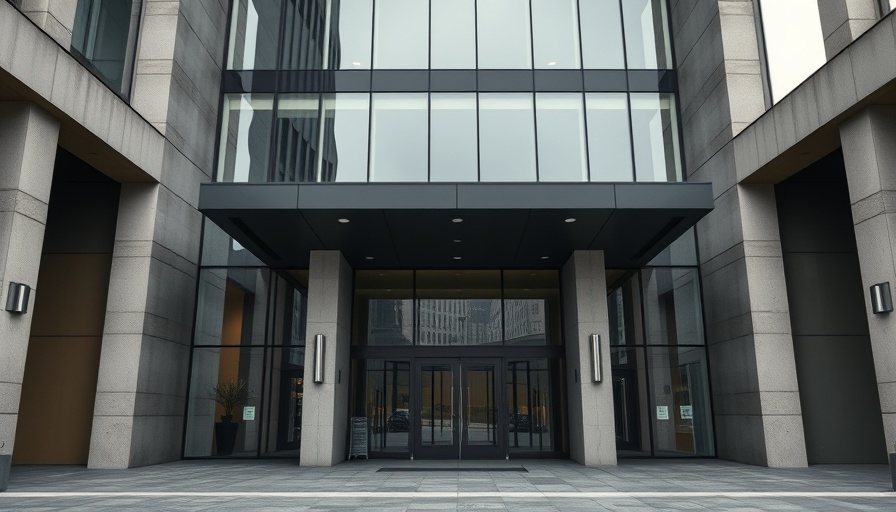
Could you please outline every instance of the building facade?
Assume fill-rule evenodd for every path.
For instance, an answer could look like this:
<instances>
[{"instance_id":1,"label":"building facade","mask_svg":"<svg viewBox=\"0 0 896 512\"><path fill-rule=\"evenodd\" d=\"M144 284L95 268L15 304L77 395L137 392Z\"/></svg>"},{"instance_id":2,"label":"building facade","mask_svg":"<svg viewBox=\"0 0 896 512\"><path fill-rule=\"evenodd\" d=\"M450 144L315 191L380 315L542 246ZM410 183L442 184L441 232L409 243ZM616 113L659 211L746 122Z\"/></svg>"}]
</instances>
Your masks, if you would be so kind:
<instances>
[{"instance_id":1,"label":"building facade","mask_svg":"<svg viewBox=\"0 0 896 512\"><path fill-rule=\"evenodd\" d=\"M823 462L882 462L896 435L891 314L874 312L869 286L896 281L888 224L890 99L896 71L895 21L881 2L833 0L817 3L828 62L784 97L772 97L761 2L630 0L273 0L0 2L0 271L1 331L0 453L16 464L85 464L95 468L130 467L188 458L287 457L309 466L338 464L361 447L371 458L570 458L586 465L615 464L619 457L716 457L779 468Z\"/></svg>"}]
</instances>

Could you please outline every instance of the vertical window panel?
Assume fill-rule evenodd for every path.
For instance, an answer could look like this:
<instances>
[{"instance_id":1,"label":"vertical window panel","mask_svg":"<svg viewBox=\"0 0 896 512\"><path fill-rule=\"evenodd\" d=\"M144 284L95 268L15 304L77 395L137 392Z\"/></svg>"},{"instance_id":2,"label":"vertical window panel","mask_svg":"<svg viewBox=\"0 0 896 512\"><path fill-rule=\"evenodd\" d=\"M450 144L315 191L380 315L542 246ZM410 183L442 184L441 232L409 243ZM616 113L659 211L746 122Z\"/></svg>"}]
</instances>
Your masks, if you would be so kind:
<instances>
[{"instance_id":1,"label":"vertical window panel","mask_svg":"<svg viewBox=\"0 0 896 512\"><path fill-rule=\"evenodd\" d=\"M635 162L637 181L681 181L681 174L677 122L673 95L665 93L632 93L631 98L632 129L634 138Z\"/></svg>"},{"instance_id":2,"label":"vertical window panel","mask_svg":"<svg viewBox=\"0 0 896 512\"><path fill-rule=\"evenodd\" d=\"M790 0L786 2L764 0L759 3L761 15L769 82L772 98L772 102L776 102L788 94L819 68L827 62L817 0Z\"/></svg>"},{"instance_id":3,"label":"vertical window panel","mask_svg":"<svg viewBox=\"0 0 896 512\"><path fill-rule=\"evenodd\" d=\"M322 69L323 52L325 41L325 0L286 0L286 5L283 48L281 59L281 69Z\"/></svg>"},{"instance_id":4,"label":"vertical window panel","mask_svg":"<svg viewBox=\"0 0 896 512\"><path fill-rule=\"evenodd\" d=\"M654 268L642 270L642 283L647 332L647 343L654 345L699 345L704 343L699 281L697 269L691 268L676 268Z\"/></svg>"},{"instance_id":5,"label":"vertical window panel","mask_svg":"<svg viewBox=\"0 0 896 512\"><path fill-rule=\"evenodd\" d=\"M275 170L273 181L291 182L295 181L306 182L316 181L315 173L319 150L319 94L281 94L278 100L276 129L277 133L277 144Z\"/></svg>"},{"instance_id":6,"label":"vertical window panel","mask_svg":"<svg viewBox=\"0 0 896 512\"><path fill-rule=\"evenodd\" d=\"M647 368L650 379L650 393L658 413L653 419L654 454L682 456L713 456L712 416L710 406L706 353L704 347L678 348L674 347L654 348L647 348Z\"/></svg>"},{"instance_id":7,"label":"vertical window panel","mask_svg":"<svg viewBox=\"0 0 896 512\"><path fill-rule=\"evenodd\" d=\"M427 93L388 94L373 94L371 123L370 180L383 182L412 181L423 182L427 181L428 146L427 137Z\"/></svg>"},{"instance_id":8,"label":"vertical window panel","mask_svg":"<svg viewBox=\"0 0 896 512\"><path fill-rule=\"evenodd\" d=\"M374 14L374 50L373 65L374 69L428 69L429 9L429 2L418 0L376 0Z\"/></svg>"},{"instance_id":9,"label":"vertical window panel","mask_svg":"<svg viewBox=\"0 0 896 512\"><path fill-rule=\"evenodd\" d=\"M629 122L628 102L626 93L587 93L585 97L588 133L588 144L591 181L622 182L631 182L634 178L633 174Z\"/></svg>"},{"instance_id":10,"label":"vertical window panel","mask_svg":"<svg viewBox=\"0 0 896 512\"><path fill-rule=\"evenodd\" d=\"M368 142L369 110L370 99L368 94L345 93L325 96L324 103L325 116L323 153L321 158L319 182L367 182Z\"/></svg>"},{"instance_id":11,"label":"vertical window panel","mask_svg":"<svg viewBox=\"0 0 896 512\"><path fill-rule=\"evenodd\" d=\"M619 0L579 0L583 65L584 69L625 69L625 59L621 17Z\"/></svg>"},{"instance_id":12,"label":"vertical window panel","mask_svg":"<svg viewBox=\"0 0 896 512\"><path fill-rule=\"evenodd\" d=\"M371 69L373 0L331 0L331 27L328 63L337 69Z\"/></svg>"},{"instance_id":13,"label":"vertical window panel","mask_svg":"<svg viewBox=\"0 0 896 512\"><path fill-rule=\"evenodd\" d=\"M532 25L534 45L534 67L538 69L581 69L577 4L576 0L532 0L531 4L532 14Z\"/></svg>"},{"instance_id":14,"label":"vertical window panel","mask_svg":"<svg viewBox=\"0 0 896 512\"><path fill-rule=\"evenodd\" d=\"M477 122L476 95L472 93L466 94L444 94L432 93L431 98L430 129L430 181L478 181Z\"/></svg>"},{"instance_id":15,"label":"vertical window panel","mask_svg":"<svg viewBox=\"0 0 896 512\"><path fill-rule=\"evenodd\" d=\"M476 19L475 0L431 0L431 69L476 69Z\"/></svg>"},{"instance_id":16,"label":"vertical window panel","mask_svg":"<svg viewBox=\"0 0 896 512\"><path fill-rule=\"evenodd\" d=\"M233 4L227 68L238 70L250 70L254 69L267 70L276 69L276 61L281 11L279 2L252 0L234 0Z\"/></svg>"},{"instance_id":17,"label":"vertical window panel","mask_svg":"<svg viewBox=\"0 0 896 512\"><path fill-rule=\"evenodd\" d=\"M478 65L480 69L532 69L530 12L530 8L528 0L477 0Z\"/></svg>"},{"instance_id":18,"label":"vertical window panel","mask_svg":"<svg viewBox=\"0 0 896 512\"><path fill-rule=\"evenodd\" d=\"M666 0L626 0L622 2L626 45L627 67L631 69L667 69L673 67L668 32L668 18L666 10Z\"/></svg>"},{"instance_id":19,"label":"vertical window panel","mask_svg":"<svg viewBox=\"0 0 896 512\"><path fill-rule=\"evenodd\" d=\"M533 100L532 94L482 93L480 97L479 113L480 127L479 139L480 143L480 181L536 181L535 138Z\"/></svg>"},{"instance_id":20,"label":"vertical window panel","mask_svg":"<svg viewBox=\"0 0 896 512\"><path fill-rule=\"evenodd\" d=\"M77 4L72 30L71 46L72 54L93 71L112 89L124 96L128 96L130 92L141 7L142 2L135 0L104 1L100 0L80 0Z\"/></svg>"},{"instance_id":21,"label":"vertical window panel","mask_svg":"<svg viewBox=\"0 0 896 512\"><path fill-rule=\"evenodd\" d=\"M274 96L270 94L232 94L225 96L223 108L217 175L217 181L228 182L268 182L268 169Z\"/></svg>"},{"instance_id":22,"label":"vertical window panel","mask_svg":"<svg viewBox=\"0 0 896 512\"><path fill-rule=\"evenodd\" d=\"M537 129L539 181L587 181L587 164L582 94L577 93L537 93L536 98L536 121Z\"/></svg>"}]
</instances>

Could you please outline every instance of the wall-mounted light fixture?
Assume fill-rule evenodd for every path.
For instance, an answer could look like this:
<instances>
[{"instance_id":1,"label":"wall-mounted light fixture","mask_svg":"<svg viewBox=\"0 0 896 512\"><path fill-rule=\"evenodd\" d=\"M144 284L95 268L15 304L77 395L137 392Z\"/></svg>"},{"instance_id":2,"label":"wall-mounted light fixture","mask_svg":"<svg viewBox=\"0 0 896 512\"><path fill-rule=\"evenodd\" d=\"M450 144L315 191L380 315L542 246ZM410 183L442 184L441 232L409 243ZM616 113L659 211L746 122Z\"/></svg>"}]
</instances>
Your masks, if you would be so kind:
<instances>
[{"instance_id":1,"label":"wall-mounted light fixture","mask_svg":"<svg viewBox=\"0 0 896 512\"><path fill-rule=\"evenodd\" d=\"M324 383L324 362L325 340L325 336L321 334L317 334L314 338L314 356L313 379L314 383Z\"/></svg>"},{"instance_id":2,"label":"wall-mounted light fixture","mask_svg":"<svg viewBox=\"0 0 896 512\"><path fill-rule=\"evenodd\" d=\"M602 382L601 359L600 335L596 334L591 334L590 337L592 364L592 371L593 381L598 383Z\"/></svg>"},{"instance_id":3,"label":"wall-mounted light fixture","mask_svg":"<svg viewBox=\"0 0 896 512\"><path fill-rule=\"evenodd\" d=\"M888 313L893 311L893 304L891 296L890 286L889 282L874 284L870 288L872 307L873 313L876 314Z\"/></svg>"},{"instance_id":4,"label":"wall-mounted light fixture","mask_svg":"<svg viewBox=\"0 0 896 512\"><path fill-rule=\"evenodd\" d=\"M10 282L9 285L6 306L6 311L21 314L27 313L28 304L31 290L30 286L20 283Z\"/></svg>"}]
</instances>

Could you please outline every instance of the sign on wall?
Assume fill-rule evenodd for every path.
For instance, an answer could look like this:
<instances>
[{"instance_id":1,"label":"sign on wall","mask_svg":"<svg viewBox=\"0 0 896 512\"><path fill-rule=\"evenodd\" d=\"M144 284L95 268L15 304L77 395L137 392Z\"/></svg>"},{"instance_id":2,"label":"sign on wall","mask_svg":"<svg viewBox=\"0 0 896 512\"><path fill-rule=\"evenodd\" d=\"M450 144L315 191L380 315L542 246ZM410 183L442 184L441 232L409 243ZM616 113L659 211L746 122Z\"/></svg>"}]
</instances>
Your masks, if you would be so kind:
<instances>
[{"instance_id":1,"label":"sign on wall","mask_svg":"<svg viewBox=\"0 0 896 512\"><path fill-rule=\"evenodd\" d=\"M657 406L657 420L669 420L668 406Z\"/></svg>"},{"instance_id":2,"label":"sign on wall","mask_svg":"<svg viewBox=\"0 0 896 512\"><path fill-rule=\"evenodd\" d=\"M255 419L255 406L245 406L243 409L243 420L248 421L256 420Z\"/></svg>"}]
</instances>

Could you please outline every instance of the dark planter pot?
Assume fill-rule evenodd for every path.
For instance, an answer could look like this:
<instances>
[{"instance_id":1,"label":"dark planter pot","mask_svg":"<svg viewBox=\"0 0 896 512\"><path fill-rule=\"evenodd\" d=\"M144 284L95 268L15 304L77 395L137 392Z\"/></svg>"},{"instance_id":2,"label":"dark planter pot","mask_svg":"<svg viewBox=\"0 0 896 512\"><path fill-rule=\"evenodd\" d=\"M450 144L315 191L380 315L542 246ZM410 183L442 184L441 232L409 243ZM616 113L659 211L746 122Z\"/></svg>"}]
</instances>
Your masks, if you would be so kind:
<instances>
[{"instance_id":1,"label":"dark planter pot","mask_svg":"<svg viewBox=\"0 0 896 512\"><path fill-rule=\"evenodd\" d=\"M11 461L11 455L7 454L8 455L0 455L0 492L7 490L8 482L10 473Z\"/></svg>"},{"instance_id":2,"label":"dark planter pot","mask_svg":"<svg viewBox=\"0 0 896 512\"><path fill-rule=\"evenodd\" d=\"M230 421L233 416L222 416L222 422L216 423L215 428L216 443L217 455L222 456L232 455L234 449L238 430L238 423L234 423Z\"/></svg>"},{"instance_id":3,"label":"dark planter pot","mask_svg":"<svg viewBox=\"0 0 896 512\"><path fill-rule=\"evenodd\" d=\"M894 491L896 491L896 453L889 453L889 465L891 476L891 480L892 486Z\"/></svg>"}]
</instances>

